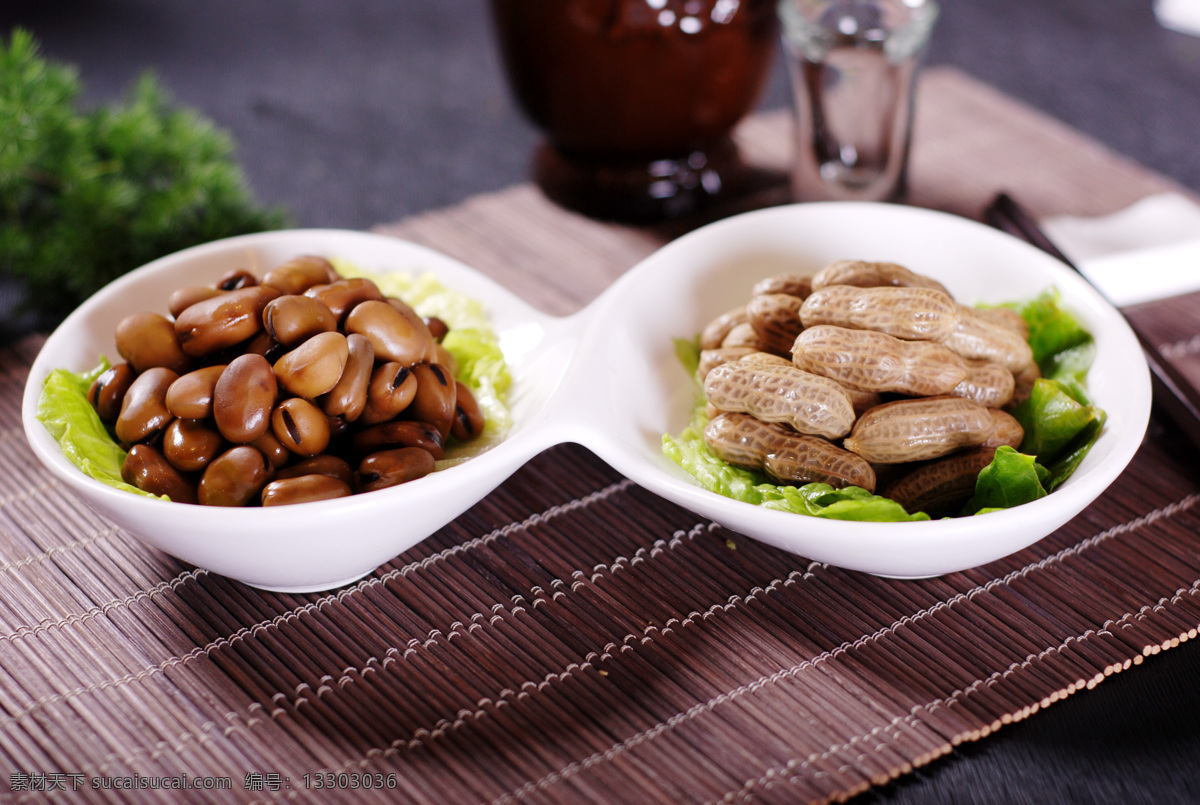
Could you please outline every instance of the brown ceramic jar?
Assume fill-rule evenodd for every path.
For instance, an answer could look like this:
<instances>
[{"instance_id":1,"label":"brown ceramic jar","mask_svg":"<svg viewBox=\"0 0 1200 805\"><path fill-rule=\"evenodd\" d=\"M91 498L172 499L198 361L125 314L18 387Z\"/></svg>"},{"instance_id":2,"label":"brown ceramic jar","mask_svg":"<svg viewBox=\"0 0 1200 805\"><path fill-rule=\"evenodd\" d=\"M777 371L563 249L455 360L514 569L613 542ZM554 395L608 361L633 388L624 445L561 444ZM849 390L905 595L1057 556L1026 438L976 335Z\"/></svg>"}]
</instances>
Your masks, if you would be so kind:
<instances>
[{"instance_id":1,"label":"brown ceramic jar","mask_svg":"<svg viewBox=\"0 0 1200 805\"><path fill-rule=\"evenodd\" d=\"M658 220L686 215L738 191L742 168L729 132L757 104L773 63L779 29L773 0L491 0L495 30L510 85L520 107L547 139L535 157L534 177L545 193L560 204L597 217L637 221Z\"/></svg>"}]
</instances>

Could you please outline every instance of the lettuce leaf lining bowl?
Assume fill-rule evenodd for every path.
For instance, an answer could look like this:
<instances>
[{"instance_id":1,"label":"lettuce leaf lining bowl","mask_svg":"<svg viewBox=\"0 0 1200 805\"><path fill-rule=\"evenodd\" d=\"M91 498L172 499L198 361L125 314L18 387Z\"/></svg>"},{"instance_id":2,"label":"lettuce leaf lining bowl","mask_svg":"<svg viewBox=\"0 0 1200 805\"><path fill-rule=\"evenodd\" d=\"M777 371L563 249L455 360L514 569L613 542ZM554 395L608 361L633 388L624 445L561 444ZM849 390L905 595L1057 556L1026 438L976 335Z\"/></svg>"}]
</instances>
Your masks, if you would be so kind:
<instances>
[{"instance_id":1,"label":"lettuce leaf lining bowl","mask_svg":"<svg viewBox=\"0 0 1200 805\"><path fill-rule=\"evenodd\" d=\"M711 224L670 243L634 267L587 307L570 317L548 317L471 268L427 248L380 235L332 230L301 230L245 236L190 249L147 265L106 287L72 314L47 341L31 372L22 406L26 435L42 463L92 507L138 538L182 560L255 586L295 592L331 589L361 577L453 520L540 451L560 442L577 441L641 486L722 525L808 559L884 576L926 577L973 567L1021 550L1055 530L1098 497L1130 462L1147 427L1150 405L1149 374L1135 338L1121 315L1070 269L1015 238L953 215L886 204L834 202L792 205L753 212ZM815 271L833 259L893 260L941 280L964 303L1008 301L1033 296L1053 285L1064 303L1096 339L1096 359L1088 378L1090 396L1108 415L1103 434L1071 479L1048 496L1015 508L971 518L895 523L826 520L752 506L700 489L662 450L662 435L683 429L693 408L694 383L675 356L674 340L693 337L712 317L743 300L756 280L783 271ZM268 509L194 507L131 495L92 480L70 464L35 415L42 382L54 368L88 371L102 354L115 355L112 332L119 318L136 310L163 309L168 294L180 285L211 281L235 264L259 272L300 252L337 256L371 272L431 273L447 286L482 302L514 379L508 397L512 425L506 437L481 455L408 484L349 498Z\"/></svg>"}]
</instances>

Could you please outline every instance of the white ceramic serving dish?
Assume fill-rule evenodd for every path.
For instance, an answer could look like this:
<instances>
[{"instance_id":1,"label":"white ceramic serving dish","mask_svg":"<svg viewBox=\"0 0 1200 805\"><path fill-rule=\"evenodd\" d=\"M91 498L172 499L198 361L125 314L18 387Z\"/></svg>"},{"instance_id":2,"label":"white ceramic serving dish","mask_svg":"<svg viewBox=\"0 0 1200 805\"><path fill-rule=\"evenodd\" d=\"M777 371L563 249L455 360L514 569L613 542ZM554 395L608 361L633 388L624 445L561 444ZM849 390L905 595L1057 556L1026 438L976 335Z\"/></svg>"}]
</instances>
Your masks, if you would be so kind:
<instances>
[{"instance_id":1,"label":"white ceramic serving dish","mask_svg":"<svg viewBox=\"0 0 1200 805\"><path fill-rule=\"evenodd\" d=\"M94 508L139 538L187 562L262 588L300 592L336 587L361 577L439 529L496 487L527 460L554 443L581 443L638 484L713 521L798 555L845 568L891 577L926 577L974 567L1026 547L1052 532L1097 498L1133 458L1147 427L1151 398L1148 370L1135 338L1122 316L1072 270L1018 239L956 216L897 205L836 202L777 207L724 220L682 237L642 261L581 312L563 319L545 315L465 265L420 246L383 236L345 231L303 230L251 235L204 245L158 260L114 282L75 311L49 338L31 371L22 409L28 439L45 466ZM1067 306L1097 338L1097 356L1088 388L1109 417L1102 436L1073 477L1053 494L1029 504L980 517L907 523L864 523L811 518L755 507L703 491L661 452L662 435L682 430L694 400L694 384L675 357L674 338L691 338L713 317L746 299L755 280L786 270L815 270L834 259L892 260L939 279L963 302L1018 300L1055 285ZM260 272L301 252L343 257L370 271L431 272L447 285L485 303L513 373L513 428L504 441L476 458L405 485L349 498L277 508L230 509L188 506L131 495L92 481L68 462L35 416L42 381L52 368L89 369L100 354L116 355L112 332L120 317L137 310L163 310L171 289L212 280L234 265Z\"/></svg>"}]
</instances>

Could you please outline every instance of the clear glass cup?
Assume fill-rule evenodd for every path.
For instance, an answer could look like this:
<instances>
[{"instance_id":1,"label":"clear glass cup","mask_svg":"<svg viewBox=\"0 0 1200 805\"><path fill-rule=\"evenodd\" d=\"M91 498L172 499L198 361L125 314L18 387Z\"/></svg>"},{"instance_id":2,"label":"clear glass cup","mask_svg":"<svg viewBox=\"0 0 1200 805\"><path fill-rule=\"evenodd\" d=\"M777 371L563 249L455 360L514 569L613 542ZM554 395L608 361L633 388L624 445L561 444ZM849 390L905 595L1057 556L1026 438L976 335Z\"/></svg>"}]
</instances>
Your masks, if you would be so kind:
<instances>
[{"instance_id":1,"label":"clear glass cup","mask_svg":"<svg viewBox=\"0 0 1200 805\"><path fill-rule=\"evenodd\" d=\"M917 74L940 10L935 0L780 0L778 7L785 53L794 97L796 145L792 178L793 196L800 201L831 200L896 201L905 195Z\"/></svg>"}]
</instances>

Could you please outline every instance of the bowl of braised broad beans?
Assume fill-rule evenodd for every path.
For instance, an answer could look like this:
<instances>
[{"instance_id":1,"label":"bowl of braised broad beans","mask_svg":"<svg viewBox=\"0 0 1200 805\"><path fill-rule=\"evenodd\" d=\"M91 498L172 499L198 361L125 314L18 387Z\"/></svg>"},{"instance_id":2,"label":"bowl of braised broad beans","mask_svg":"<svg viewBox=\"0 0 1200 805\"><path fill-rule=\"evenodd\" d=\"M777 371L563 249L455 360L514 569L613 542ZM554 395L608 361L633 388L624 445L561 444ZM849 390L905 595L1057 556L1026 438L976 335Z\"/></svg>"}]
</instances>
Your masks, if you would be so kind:
<instances>
[{"instance_id":1,"label":"bowl of braised broad beans","mask_svg":"<svg viewBox=\"0 0 1200 805\"><path fill-rule=\"evenodd\" d=\"M31 372L23 413L31 445L49 469L94 508L143 540L193 564L266 588L298 591L330 588L358 578L456 517L523 461L507 444L530 440L520 434L545 397L544 386L525 380L520 354L537 344L554 322L464 265L415 244L366 233L302 230L252 235L200 246L145 266L113 283L78 309L49 337ZM517 348L506 343L514 329L521 334Z\"/></svg>"}]
</instances>

